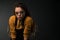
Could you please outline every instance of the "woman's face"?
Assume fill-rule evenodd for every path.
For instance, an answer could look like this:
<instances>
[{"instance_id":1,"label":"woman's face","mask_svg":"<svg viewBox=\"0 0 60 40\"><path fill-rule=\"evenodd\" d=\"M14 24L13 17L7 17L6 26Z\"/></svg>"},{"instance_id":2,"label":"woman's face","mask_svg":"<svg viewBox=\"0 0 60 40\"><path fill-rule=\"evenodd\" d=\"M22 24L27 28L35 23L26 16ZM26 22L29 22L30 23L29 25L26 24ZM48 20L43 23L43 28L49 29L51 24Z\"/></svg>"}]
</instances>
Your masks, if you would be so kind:
<instances>
[{"instance_id":1,"label":"woman's face","mask_svg":"<svg viewBox=\"0 0 60 40\"><path fill-rule=\"evenodd\" d=\"M16 17L20 20L25 16L25 11L20 7L16 7L15 9L15 13Z\"/></svg>"}]
</instances>

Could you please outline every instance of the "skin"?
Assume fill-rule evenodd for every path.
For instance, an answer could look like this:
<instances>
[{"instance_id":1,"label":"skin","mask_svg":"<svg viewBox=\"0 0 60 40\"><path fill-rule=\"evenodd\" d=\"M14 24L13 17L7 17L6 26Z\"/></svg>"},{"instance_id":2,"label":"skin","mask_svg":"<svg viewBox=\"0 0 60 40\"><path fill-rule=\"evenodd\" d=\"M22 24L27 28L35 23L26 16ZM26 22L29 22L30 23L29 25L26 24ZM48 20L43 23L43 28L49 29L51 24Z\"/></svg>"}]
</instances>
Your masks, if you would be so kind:
<instances>
[{"instance_id":1,"label":"skin","mask_svg":"<svg viewBox=\"0 0 60 40\"><path fill-rule=\"evenodd\" d=\"M24 10L20 7L16 7L15 10L16 18L17 16L18 20L22 20L22 19L25 15L25 14Z\"/></svg>"},{"instance_id":2,"label":"skin","mask_svg":"<svg viewBox=\"0 0 60 40\"><path fill-rule=\"evenodd\" d=\"M13 24L15 21L15 16L17 17L17 23L20 24L18 22L22 23L21 22L23 21L21 21L25 16L25 10L20 7L15 7L14 11L16 11L14 13L16 14L13 16L10 17L9 22L9 26L11 29L10 30L11 34L10 35L12 40L15 40L16 38L15 29L15 25ZM31 17L27 17L25 21L24 22L25 26L24 24L24 30L23 34L24 40L28 40L28 39L30 35L27 34L30 34L31 27L33 27L32 24L33 26L33 21ZM18 25L17 26L18 28ZM22 28L21 27L21 29L22 29Z\"/></svg>"},{"instance_id":3,"label":"skin","mask_svg":"<svg viewBox=\"0 0 60 40\"><path fill-rule=\"evenodd\" d=\"M25 15L25 14L24 10L20 7L16 7L15 9L15 13L18 20L22 20ZM27 37L24 37L24 40L27 40Z\"/></svg>"}]
</instances>

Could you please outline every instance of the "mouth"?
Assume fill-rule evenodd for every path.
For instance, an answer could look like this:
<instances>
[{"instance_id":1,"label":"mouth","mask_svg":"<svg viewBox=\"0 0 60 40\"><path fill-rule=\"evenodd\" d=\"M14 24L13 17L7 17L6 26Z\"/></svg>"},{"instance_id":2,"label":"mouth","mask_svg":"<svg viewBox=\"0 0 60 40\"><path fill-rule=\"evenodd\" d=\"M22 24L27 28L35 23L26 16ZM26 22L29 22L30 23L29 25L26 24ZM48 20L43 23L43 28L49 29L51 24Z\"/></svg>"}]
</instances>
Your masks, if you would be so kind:
<instances>
[{"instance_id":1,"label":"mouth","mask_svg":"<svg viewBox=\"0 0 60 40\"><path fill-rule=\"evenodd\" d=\"M19 18L22 18L20 15Z\"/></svg>"},{"instance_id":2,"label":"mouth","mask_svg":"<svg viewBox=\"0 0 60 40\"><path fill-rule=\"evenodd\" d=\"M23 17L20 16L17 18L21 19Z\"/></svg>"}]
</instances>

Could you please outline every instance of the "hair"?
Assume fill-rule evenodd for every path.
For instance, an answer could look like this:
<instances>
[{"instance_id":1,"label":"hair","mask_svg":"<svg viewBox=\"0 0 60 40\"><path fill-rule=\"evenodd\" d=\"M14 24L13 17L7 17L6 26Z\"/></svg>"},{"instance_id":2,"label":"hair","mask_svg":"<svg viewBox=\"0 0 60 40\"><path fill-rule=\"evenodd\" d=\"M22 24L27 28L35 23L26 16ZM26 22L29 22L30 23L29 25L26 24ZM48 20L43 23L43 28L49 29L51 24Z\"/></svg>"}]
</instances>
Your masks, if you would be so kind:
<instances>
[{"instance_id":1,"label":"hair","mask_svg":"<svg viewBox=\"0 0 60 40\"><path fill-rule=\"evenodd\" d=\"M20 7L25 11L25 15L22 21L22 25L24 26L24 22L26 17L29 16L30 16L30 15L27 9L26 5L25 5L22 3L16 3L14 6L13 12L15 16L15 9L16 7ZM17 17L15 17L15 27L17 24Z\"/></svg>"}]
</instances>

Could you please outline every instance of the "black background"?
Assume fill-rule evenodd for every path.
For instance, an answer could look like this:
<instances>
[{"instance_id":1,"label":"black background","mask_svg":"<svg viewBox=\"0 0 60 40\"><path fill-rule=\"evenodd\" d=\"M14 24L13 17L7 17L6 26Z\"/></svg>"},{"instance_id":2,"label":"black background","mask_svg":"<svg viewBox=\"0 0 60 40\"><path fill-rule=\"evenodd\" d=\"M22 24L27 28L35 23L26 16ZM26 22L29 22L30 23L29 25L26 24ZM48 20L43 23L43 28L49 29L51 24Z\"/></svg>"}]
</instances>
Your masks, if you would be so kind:
<instances>
[{"instance_id":1,"label":"black background","mask_svg":"<svg viewBox=\"0 0 60 40\"><path fill-rule=\"evenodd\" d=\"M31 15L35 22L36 22L37 26L36 30L37 30L36 34L36 38L33 40L58 40L59 39L58 35L59 37L59 13L58 15L60 6L58 5L60 5L60 1L56 0L0 0L0 40L9 40L8 31L7 33L8 24L8 20L11 15L12 15L12 11L14 3L18 2L22 2L27 5L29 11Z\"/></svg>"}]
</instances>

